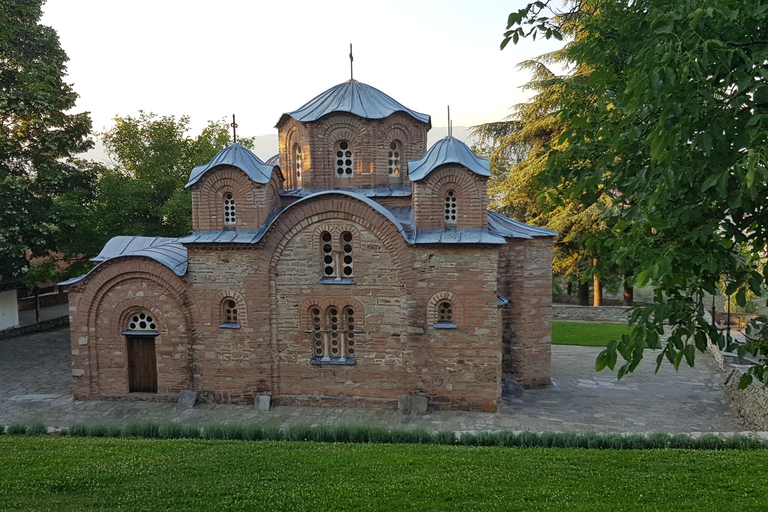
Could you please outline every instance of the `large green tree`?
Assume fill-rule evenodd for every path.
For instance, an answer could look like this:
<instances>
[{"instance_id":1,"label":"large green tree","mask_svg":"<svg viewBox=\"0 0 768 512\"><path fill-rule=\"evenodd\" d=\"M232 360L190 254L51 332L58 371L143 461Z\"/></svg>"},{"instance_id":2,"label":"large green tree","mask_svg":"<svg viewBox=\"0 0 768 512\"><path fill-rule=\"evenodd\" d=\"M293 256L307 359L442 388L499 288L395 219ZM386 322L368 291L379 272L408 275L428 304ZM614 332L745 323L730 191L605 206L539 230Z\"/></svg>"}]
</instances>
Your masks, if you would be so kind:
<instances>
[{"instance_id":1,"label":"large green tree","mask_svg":"<svg viewBox=\"0 0 768 512\"><path fill-rule=\"evenodd\" d=\"M578 278L591 267L592 257L585 249L585 236L606 229L599 212L611 205L610 198L603 196L590 201L585 197L564 201L554 205L541 201L538 176L545 171L550 153L564 146L559 140L568 127L568 123L560 118L561 105L568 82L586 79L590 69L580 65L570 57L570 51L580 34L582 18L590 15L593 7L577 1L570 11L553 13L551 21L556 30L549 35L568 40L561 49L521 63L518 68L531 74L531 80L522 88L532 93L531 99L514 107L513 114L503 121L485 124L474 128L474 134L480 137L479 149L489 155L493 177L489 193L493 199L490 206L520 221L553 229L559 234L555 241L554 274ZM588 283L580 281L586 292L581 294L585 301L588 296Z\"/></svg>"},{"instance_id":2,"label":"large green tree","mask_svg":"<svg viewBox=\"0 0 768 512\"><path fill-rule=\"evenodd\" d=\"M619 376L633 370L643 357L643 344L661 349L658 365L666 358L677 367L683 360L693 365L696 349L704 351L708 338L723 347L723 336L702 317L700 300L704 293L715 294L717 285L726 276L732 281L727 290L742 305L748 293L764 296L765 284L762 261L768 242L768 169L768 66L768 3L740 0L594 0L598 13L584 20L583 37L570 51L571 58L593 69L586 82L571 84L563 104L562 119L571 124L561 140L566 146L548 160L545 187L559 191L561 201L596 194L610 195L619 205L608 211L612 233L592 240L595 249L618 265L634 270L638 284L651 284L656 290L653 304L632 314L630 335L612 344L598 357L598 366L614 367L620 354L625 361L619 369ZM543 2L536 2L514 16L509 37L557 30L542 13ZM768 354L768 330L750 330L747 343L732 348L762 356ZM763 364L751 370L761 380L768 383L768 372ZM667 323L672 334L662 348L658 339ZM594 101L581 101L586 94Z\"/></svg>"},{"instance_id":3,"label":"large green tree","mask_svg":"<svg viewBox=\"0 0 768 512\"><path fill-rule=\"evenodd\" d=\"M92 127L88 113L71 114L78 96L64 80L67 58L53 29L40 24L42 0L4 0L0 5L0 279L20 275L27 270L26 254L39 256L61 248L69 236L66 203L76 194L86 194L92 189L93 174L82 172L69 158L88 149L93 145L88 136Z\"/></svg>"},{"instance_id":4,"label":"large green tree","mask_svg":"<svg viewBox=\"0 0 768 512\"><path fill-rule=\"evenodd\" d=\"M199 135L189 135L189 117L159 116L152 113L140 112L138 116L116 116L114 127L100 134L113 165L101 166L95 207L99 242L103 243L111 237L122 234L177 237L190 233L192 229L191 212L191 194L183 188L193 167L207 162L231 143L229 125L223 120L208 123ZM253 138L240 138L237 142L251 149Z\"/></svg>"}]
</instances>

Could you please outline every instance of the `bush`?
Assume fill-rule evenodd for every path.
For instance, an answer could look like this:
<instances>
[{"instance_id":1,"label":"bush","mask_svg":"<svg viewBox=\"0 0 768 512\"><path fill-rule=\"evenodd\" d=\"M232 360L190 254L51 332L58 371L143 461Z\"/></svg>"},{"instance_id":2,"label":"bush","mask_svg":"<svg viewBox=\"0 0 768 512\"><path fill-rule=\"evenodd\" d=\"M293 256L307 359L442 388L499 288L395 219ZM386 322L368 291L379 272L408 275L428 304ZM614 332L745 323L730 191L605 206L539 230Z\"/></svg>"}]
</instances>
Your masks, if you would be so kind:
<instances>
[{"instance_id":1,"label":"bush","mask_svg":"<svg viewBox=\"0 0 768 512\"><path fill-rule=\"evenodd\" d=\"M159 429L158 425L150 422L144 422L142 423L134 423L126 425L122 430L122 436L125 437L158 438L159 436Z\"/></svg>"},{"instance_id":2,"label":"bush","mask_svg":"<svg viewBox=\"0 0 768 512\"><path fill-rule=\"evenodd\" d=\"M8 427L7 432L10 435L26 435L27 431L27 429L26 425L18 424L13 424Z\"/></svg>"},{"instance_id":3,"label":"bush","mask_svg":"<svg viewBox=\"0 0 768 512\"><path fill-rule=\"evenodd\" d=\"M457 444L457 438L455 432L451 431L441 431L434 434L434 439L437 444L448 445L453 445Z\"/></svg>"},{"instance_id":4,"label":"bush","mask_svg":"<svg viewBox=\"0 0 768 512\"><path fill-rule=\"evenodd\" d=\"M28 435L47 435L48 431L47 427L41 422L36 422L29 426L26 433Z\"/></svg>"}]
</instances>

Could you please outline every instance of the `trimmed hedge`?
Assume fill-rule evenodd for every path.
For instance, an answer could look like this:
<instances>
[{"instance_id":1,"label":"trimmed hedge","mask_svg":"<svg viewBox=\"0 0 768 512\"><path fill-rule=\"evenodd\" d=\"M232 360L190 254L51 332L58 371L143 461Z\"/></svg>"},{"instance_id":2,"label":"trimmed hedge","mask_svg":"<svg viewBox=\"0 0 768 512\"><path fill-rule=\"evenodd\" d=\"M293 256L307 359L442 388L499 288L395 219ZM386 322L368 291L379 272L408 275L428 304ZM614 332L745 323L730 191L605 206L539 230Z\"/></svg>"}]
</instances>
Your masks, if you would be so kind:
<instances>
[{"instance_id":1,"label":"trimmed hedge","mask_svg":"<svg viewBox=\"0 0 768 512\"><path fill-rule=\"evenodd\" d=\"M685 449L694 450L755 450L768 449L768 442L755 437L736 434L730 437L719 437L713 434L705 434L697 438L684 434L653 433L647 436L637 434L599 433L521 432L500 431L458 434L452 431L429 432L423 429L401 430L391 430L381 427L349 425L325 426L294 425L283 431L279 428L248 424L223 424L200 427L175 423L162 423L143 422L117 426L75 424L70 428L52 432L51 435L82 437L147 438L166 439L198 439L217 440L327 442L331 443L424 444L475 446L570 448L609 450ZM49 430L43 423L36 423L31 425L13 424L6 428L0 427L0 435L47 435Z\"/></svg>"}]
</instances>

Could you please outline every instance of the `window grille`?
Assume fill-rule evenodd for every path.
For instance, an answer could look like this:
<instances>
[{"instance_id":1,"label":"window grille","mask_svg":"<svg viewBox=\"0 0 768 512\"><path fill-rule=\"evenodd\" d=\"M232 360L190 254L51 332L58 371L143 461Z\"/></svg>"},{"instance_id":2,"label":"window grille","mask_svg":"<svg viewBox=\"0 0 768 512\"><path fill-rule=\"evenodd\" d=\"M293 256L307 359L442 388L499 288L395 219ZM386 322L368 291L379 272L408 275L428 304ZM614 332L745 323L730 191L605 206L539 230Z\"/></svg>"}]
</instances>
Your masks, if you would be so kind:
<instances>
[{"instance_id":1,"label":"window grille","mask_svg":"<svg viewBox=\"0 0 768 512\"><path fill-rule=\"evenodd\" d=\"M301 186L302 182L302 149L299 144L295 144L294 147L293 156L295 176L295 180L296 186Z\"/></svg>"},{"instance_id":2,"label":"window grille","mask_svg":"<svg viewBox=\"0 0 768 512\"><path fill-rule=\"evenodd\" d=\"M354 155L352 145L347 141L340 141L336 143L334 150L335 152L335 162L336 176L342 178L347 178L352 177L354 166Z\"/></svg>"},{"instance_id":3,"label":"window grille","mask_svg":"<svg viewBox=\"0 0 768 512\"><path fill-rule=\"evenodd\" d=\"M229 226L235 225L236 221L235 201L231 193L227 193L224 197L224 225Z\"/></svg>"},{"instance_id":4,"label":"window grille","mask_svg":"<svg viewBox=\"0 0 768 512\"><path fill-rule=\"evenodd\" d=\"M399 141L392 141L389 148L388 155L388 173L391 178L395 178L400 176L401 169L400 164L401 151L402 151L401 145Z\"/></svg>"},{"instance_id":5,"label":"window grille","mask_svg":"<svg viewBox=\"0 0 768 512\"><path fill-rule=\"evenodd\" d=\"M355 345L355 313L353 308L349 306L341 308L332 305L326 309L325 314L322 314L320 307L316 306L311 307L310 315L312 322L313 352L312 363L317 364L346 364L354 363Z\"/></svg>"},{"instance_id":6,"label":"window grille","mask_svg":"<svg viewBox=\"0 0 768 512\"><path fill-rule=\"evenodd\" d=\"M343 232L340 236L337 242L335 242L330 232L325 231L321 234L322 282L339 282L346 278L348 282L353 276L353 235L349 232Z\"/></svg>"},{"instance_id":7,"label":"window grille","mask_svg":"<svg viewBox=\"0 0 768 512\"><path fill-rule=\"evenodd\" d=\"M446 225L455 225L457 222L457 201L456 194L454 190L450 190L446 192L445 198L444 217Z\"/></svg>"}]
</instances>

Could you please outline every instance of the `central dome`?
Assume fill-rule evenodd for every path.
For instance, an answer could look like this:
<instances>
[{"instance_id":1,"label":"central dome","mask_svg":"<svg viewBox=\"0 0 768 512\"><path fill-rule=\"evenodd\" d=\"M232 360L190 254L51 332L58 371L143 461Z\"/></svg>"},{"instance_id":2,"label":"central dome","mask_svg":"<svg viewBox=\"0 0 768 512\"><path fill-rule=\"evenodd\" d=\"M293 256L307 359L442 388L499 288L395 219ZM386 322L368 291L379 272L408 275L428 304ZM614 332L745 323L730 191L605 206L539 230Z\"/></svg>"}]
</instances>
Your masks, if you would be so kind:
<instances>
[{"instance_id":1,"label":"central dome","mask_svg":"<svg viewBox=\"0 0 768 512\"><path fill-rule=\"evenodd\" d=\"M402 112L423 123L430 123L430 116L409 109L376 88L354 80L350 80L335 86L317 96L295 111L283 114L277 124L278 128L290 118L303 122L315 121L328 114L335 112L350 113L366 119L383 119L397 112Z\"/></svg>"}]
</instances>

